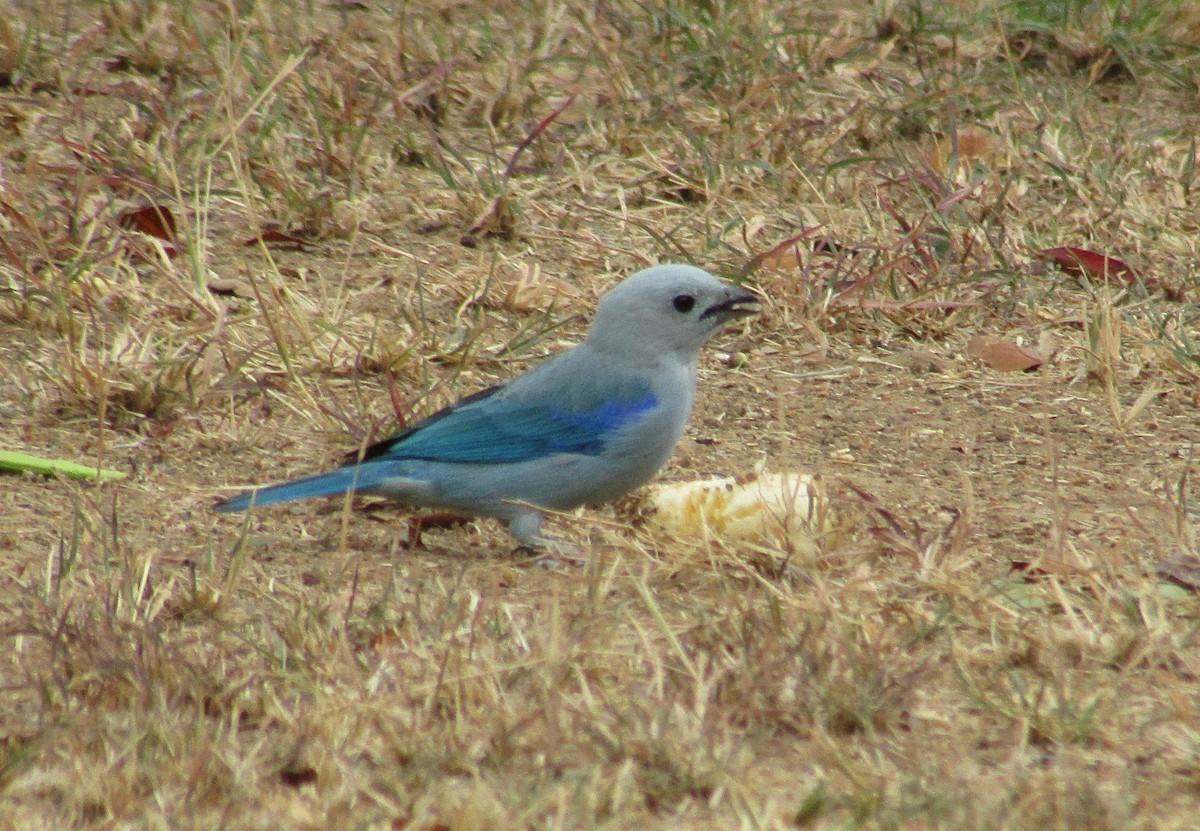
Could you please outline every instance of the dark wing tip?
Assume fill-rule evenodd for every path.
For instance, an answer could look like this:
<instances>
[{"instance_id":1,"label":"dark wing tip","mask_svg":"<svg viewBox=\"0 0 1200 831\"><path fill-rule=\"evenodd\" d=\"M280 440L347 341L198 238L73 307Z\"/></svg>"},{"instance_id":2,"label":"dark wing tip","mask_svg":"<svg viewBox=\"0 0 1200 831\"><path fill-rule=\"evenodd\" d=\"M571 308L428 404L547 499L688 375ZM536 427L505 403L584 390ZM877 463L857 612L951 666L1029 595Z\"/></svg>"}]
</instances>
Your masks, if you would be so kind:
<instances>
[{"instance_id":1,"label":"dark wing tip","mask_svg":"<svg viewBox=\"0 0 1200 831\"><path fill-rule=\"evenodd\" d=\"M386 455L396 447L418 431L446 418L462 408L492 396L504 388L505 384L497 384L469 395L452 404L441 409L402 430L395 435L372 444L360 452L356 451L346 454L345 464L357 464L379 458Z\"/></svg>"}]
</instances>

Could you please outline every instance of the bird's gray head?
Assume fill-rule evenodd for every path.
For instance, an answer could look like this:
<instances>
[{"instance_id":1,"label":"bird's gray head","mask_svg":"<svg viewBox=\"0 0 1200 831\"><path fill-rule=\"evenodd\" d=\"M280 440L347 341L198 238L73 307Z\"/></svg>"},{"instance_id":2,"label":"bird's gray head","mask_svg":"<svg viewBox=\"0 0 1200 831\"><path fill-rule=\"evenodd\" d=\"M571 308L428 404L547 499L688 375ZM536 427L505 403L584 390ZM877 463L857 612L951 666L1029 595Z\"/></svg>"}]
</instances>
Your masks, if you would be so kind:
<instances>
[{"instance_id":1,"label":"bird's gray head","mask_svg":"<svg viewBox=\"0 0 1200 831\"><path fill-rule=\"evenodd\" d=\"M722 282L704 270L690 265L668 264L651 267L631 275L601 298L588 337L590 345L620 352L668 352L694 357L706 341L727 322L756 313L757 297L744 289Z\"/></svg>"}]
</instances>

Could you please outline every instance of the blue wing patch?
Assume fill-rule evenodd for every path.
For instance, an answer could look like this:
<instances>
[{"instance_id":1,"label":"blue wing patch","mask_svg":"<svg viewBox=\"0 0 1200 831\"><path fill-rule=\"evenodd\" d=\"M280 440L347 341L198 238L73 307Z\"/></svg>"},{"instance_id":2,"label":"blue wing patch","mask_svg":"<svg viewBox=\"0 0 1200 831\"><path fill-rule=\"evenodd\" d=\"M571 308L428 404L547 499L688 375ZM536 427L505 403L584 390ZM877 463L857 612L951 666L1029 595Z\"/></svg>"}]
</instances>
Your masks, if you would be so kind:
<instances>
[{"instance_id":1,"label":"blue wing patch","mask_svg":"<svg viewBox=\"0 0 1200 831\"><path fill-rule=\"evenodd\" d=\"M556 405L549 402L515 402L497 394L505 388L501 385L481 391L437 412L398 435L369 447L362 461L397 459L474 463L506 463L526 461L560 453L596 455L602 452L614 432L658 406L658 398L642 384L596 403L583 406Z\"/></svg>"}]
</instances>

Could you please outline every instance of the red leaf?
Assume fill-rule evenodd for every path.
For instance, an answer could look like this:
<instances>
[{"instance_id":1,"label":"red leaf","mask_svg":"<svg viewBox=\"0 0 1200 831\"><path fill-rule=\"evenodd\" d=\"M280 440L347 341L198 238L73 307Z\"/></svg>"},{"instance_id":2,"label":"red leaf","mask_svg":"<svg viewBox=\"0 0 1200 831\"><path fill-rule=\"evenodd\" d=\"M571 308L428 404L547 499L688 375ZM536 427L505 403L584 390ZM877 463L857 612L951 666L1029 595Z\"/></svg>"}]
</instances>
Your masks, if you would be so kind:
<instances>
[{"instance_id":1,"label":"red leaf","mask_svg":"<svg viewBox=\"0 0 1200 831\"><path fill-rule=\"evenodd\" d=\"M1119 259L1077 247L1054 247L1035 252L1036 256L1052 260L1065 272L1072 275L1101 279L1114 279L1130 285L1140 280L1147 285L1151 285L1151 280L1145 278L1143 274Z\"/></svg>"},{"instance_id":2,"label":"red leaf","mask_svg":"<svg viewBox=\"0 0 1200 831\"><path fill-rule=\"evenodd\" d=\"M122 211L118 216L118 225L128 230L134 230L167 242L174 243L176 239L176 222L169 208L158 204L150 204Z\"/></svg>"}]
</instances>

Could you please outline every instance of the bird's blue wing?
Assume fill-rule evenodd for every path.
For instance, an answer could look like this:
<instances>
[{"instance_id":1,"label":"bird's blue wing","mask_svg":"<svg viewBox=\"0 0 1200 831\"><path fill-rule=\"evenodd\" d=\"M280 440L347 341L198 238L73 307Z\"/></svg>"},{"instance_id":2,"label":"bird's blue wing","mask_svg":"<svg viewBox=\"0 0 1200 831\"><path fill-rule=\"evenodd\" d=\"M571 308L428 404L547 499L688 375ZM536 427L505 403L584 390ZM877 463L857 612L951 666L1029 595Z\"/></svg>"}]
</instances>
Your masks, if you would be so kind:
<instances>
[{"instance_id":1,"label":"bird's blue wing","mask_svg":"<svg viewBox=\"0 0 1200 831\"><path fill-rule=\"evenodd\" d=\"M616 431L654 409L660 402L644 383L628 382L602 396L573 396L563 401L518 399L504 395L504 385L484 390L436 413L397 435L367 448L362 460L414 459L445 462L502 463L520 462L561 453L598 455Z\"/></svg>"}]
</instances>

